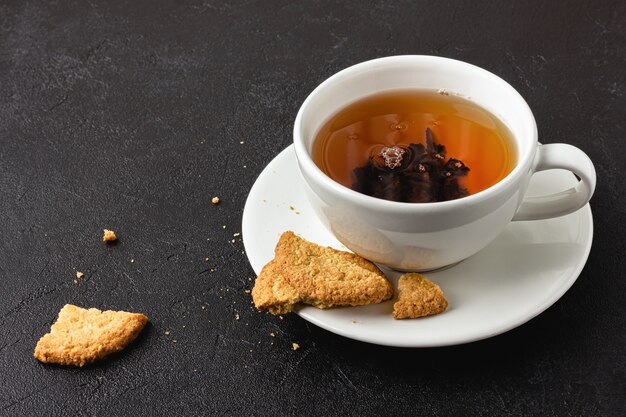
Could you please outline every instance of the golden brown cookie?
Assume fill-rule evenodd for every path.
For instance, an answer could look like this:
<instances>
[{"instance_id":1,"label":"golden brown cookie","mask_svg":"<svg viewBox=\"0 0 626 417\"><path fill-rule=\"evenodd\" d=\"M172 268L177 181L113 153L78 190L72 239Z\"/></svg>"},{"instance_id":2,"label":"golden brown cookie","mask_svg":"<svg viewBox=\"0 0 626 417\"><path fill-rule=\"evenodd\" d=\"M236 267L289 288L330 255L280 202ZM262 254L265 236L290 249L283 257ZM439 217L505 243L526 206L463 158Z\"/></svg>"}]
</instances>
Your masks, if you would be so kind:
<instances>
[{"instance_id":1,"label":"golden brown cookie","mask_svg":"<svg viewBox=\"0 0 626 417\"><path fill-rule=\"evenodd\" d=\"M398 284L399 296L398 300L394 305L394 309L393 313L394 319L414 318L438 314L442 312L447 308L448 304L440 287L427 279L418 273L408 273L401 276Z\"/></svg>"},{"instance_id":2,"label":"golden brown cookie","mask_svg":"<svg viewBox=\"0 0 626 417\"><path fill-rule=\"evenodd\" d=\"M319 308L327 308L335 306L354 306L379 303L390 298L393 294L393 288L381 270L372 263L354 254L316 245L297 236L291 230L282 234L275 250L275 258L264 267L256 281L252 293L255 306L260 310L267 308L272 314L283 314L292 310L297 303L309 304Z\"/></svg>"},{"instance_id":3,"label":"golden brown cookie","mask_svg":"<svg viewBox=\"0 0 626 417\"><path fill-rule=\"evenodd\" d=\"M67 304L60 311L57 321L52 325L50 333L45 334L38 342L33 356L43 363L54 363L64 365L73 365L81 367L123 349L136 338L149 320L145 315L120 311L101 311L95 308L85 309L73 305Z\"/></svg>"}]
</instances>

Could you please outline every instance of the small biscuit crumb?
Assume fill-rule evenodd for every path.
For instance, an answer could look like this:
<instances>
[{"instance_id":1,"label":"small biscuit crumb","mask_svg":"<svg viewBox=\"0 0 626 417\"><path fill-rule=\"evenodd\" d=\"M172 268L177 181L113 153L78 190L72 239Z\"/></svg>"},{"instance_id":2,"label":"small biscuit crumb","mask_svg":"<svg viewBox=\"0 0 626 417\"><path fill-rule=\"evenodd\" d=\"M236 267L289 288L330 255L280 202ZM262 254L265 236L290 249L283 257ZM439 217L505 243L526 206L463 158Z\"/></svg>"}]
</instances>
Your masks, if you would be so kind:
<instances>
[{"instance_id":1,"label":"small biscuit crumb","mask_svg":"<svg viewBox=\"0 0 626 417\"><path fill-rule=\"evenodd\" d=\"M165 331L164 334L166 335L170 335L170 331Z\"/></svg>"},{"instance_id":2,"label":"small biscuit crumb","mask_svg":"<svg viewBox=\"0 0 626 417\"><path fill-rule=\"evenodd\" d=\"M294 207L290 205L289 208L292 212L293 211L296 209Z\"/></svg>"},{"instance_id":3,"label":"small biscuit crumb","mask_svg":"<svg viewBox=\"0 0 626 417\"><path fill-rule=\"evenodd\" d=\"M275 337L276 336L275 333L271 332L269 335L272 337Z\"/></svg>"},{"instance_id":4,"label":"small biscuit crumb","mask_svg":"<svg viewBox=\"0 0 626 417\"><path fill-rule=\"evenodd\" d=\"M240 144L244 144L245 143L242 139L242 141L240 141Z\"/></svg>"},{"instance_id":5,"label":"small biscuit crumb","mask_svg":"<svg viewBox=\"0 0 626 417\"><path fill-rule=\"evenodd\" d=\"M80 279L84 277L84 273L79 271L77 271L76 274L76 278L79 279Z\"/></svg>"},{"instance_id":6,"label":"small biscuit crumb","mask_svg":"<svg viewBox=\"0 0 626 417\"><path fill-rule=\"evenodd\" d=\"M301 346L297 343L292 343L292 350L294 350L294 351L299 349L300 347Z\"/></svg>"},{"instance_id":7,"label":"small biscuit crumb","mask_svg":"<svg viewBox=\"0 0 626 417\"><path fill-rule=\"evenodd\" d=\"M114 231L106 229L103 229L103 236L102 240L105 242L112 242L117 240L117 237Z\"/></svg>"},{"instance_id":8,"label":"small biscuit crumb","mask_svg":"<svg viewBox=\"0 0 626 417\"><path fill-rule=\"evenodd\" d=\"M251 292L251 290L247 289L245 291L246 294L250 294Z\"/></svg>"},{"instance_id":9,"label":"small biscuit crumb","mask_svg":"<svg viewBox=\"0 0 626 417\"><path fill-rule=\"evenodd\" d=\"M234 232L233 237L237 237L241 235L240 234L239 232L236 233L235 234Z\"/></svg>"},{"instance_id":10,"label":"small biscuit crumb","mask_svg":"<svg viewBox=\"0 0 626 417\"><path fill-rule=\"evenodd\" d=\"M235 314L235 320L239 320L240 318L239 314Z\"/></svg>"},{"instance_id":11,"label":"small biscuit crumb","mask_svg":"<svg viewBox=\"0 0 626 417\"><path fill-rule=\"evenodd\" d=\"M216 205L220 203L220 198L216 196L214 196L211 201L212 201L212 203Z\"/></svg>"},{"instance_id":12,"label":"small biscuit crumb","mask_svg":"<svg viewBox=\"0 0 626 417\"><path fill-rule=\"evenodd\" d=\"M133 263L136 261L133 259L131 259L130 262Z\"/></svg>"}]
</instances>

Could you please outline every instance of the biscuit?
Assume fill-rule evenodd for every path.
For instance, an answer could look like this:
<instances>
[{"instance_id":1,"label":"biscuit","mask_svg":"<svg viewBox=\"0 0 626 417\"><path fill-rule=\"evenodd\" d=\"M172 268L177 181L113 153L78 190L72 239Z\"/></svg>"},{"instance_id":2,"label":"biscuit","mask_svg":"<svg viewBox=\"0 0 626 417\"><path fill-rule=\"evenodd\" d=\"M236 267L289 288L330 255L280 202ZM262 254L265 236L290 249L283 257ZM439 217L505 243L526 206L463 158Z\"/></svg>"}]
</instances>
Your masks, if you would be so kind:
<instances>
[{"instance_id":1,"label":"biscuit","mask_svg":"<svg viewBox=\"0 0 626 417\"><path fill-rule=\"evenodd\" d=\"M379 303L392 297L393 288L381 270L372 263L354 254L316 245L297 236L290 230L282 234L275 249L275 258L264 267L256 280L252 293L254 304L260 310L267 308L272 314L283 314L293 310L296 304L305 303L322 309L337 306L353 306Z\"/></svg>"},{"instance_id":2,"label":"biscuit","mask_svg":"<svg viewBox=\"0 0 626 417\"><path fill-rule=\"evenodd\" d=\"M34 357L44 363L54 363L64 365L72 365L81 367L123 349L136 338L149 320L145 315L120 311L101 311L95 308L85 309L73 305L67 304L60 310L57 321L52 325L50 333L45 334L38 342L34 352Z\"/></svg>"},{"instance_id":3,"label":"biscuit","mask_svg":"<svg viewBox=\"0 0 626 417\"><path fill-rule=\"evenodd\" d=\"M446 310L448 303L440 287L427 279L418 273L407 273L400 277L398 285L399 295L398 300L394 305L393 315L394 319L401 319L421 317L438 314Z\"/></svg>"}]
</instances>

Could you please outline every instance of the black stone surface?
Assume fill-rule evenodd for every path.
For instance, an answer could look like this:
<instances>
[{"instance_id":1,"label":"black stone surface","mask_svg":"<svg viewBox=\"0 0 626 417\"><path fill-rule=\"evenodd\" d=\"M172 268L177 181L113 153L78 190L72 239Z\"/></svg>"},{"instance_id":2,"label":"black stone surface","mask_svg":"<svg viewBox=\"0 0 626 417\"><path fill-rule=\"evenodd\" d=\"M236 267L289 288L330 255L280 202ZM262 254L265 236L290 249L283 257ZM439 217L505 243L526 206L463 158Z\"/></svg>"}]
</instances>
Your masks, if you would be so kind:
<instances>
[{"instance_id":1,"label":"black stone surface","mask_svg":"<svg viewBox=\"0 0 626 417\"><path fill-rule=\"evenodd\" d=\"M586 1L452 2L270 1L13 1L0 2L0 416L253 415L626 416L626 308L624 171L626 154L626 3L618 0ZM412 350L368 345L328 333L291 314L283 320L253 311L247 294L253 275L238 236L246 194L263 167L291 142L292 123L300 103L319 82L341 69L367 59L396 54L433 54L469 61L501 76L521 92L534 111L543 143L567 141L585 150L595 162L599 180L594 200L595 240L589 260L575 285L551 308L525 325L495 338L462 346ZM111 360L83 369L41 365L31 354L64 303L145 312L152 322L135 344ZM118 232L120 244L105 247L100 240L103 226ZM209 203L213 194L223 198L218 207ZM80 283L74 283L76 270L86 273Z\"/></svg>"}]
</instances>

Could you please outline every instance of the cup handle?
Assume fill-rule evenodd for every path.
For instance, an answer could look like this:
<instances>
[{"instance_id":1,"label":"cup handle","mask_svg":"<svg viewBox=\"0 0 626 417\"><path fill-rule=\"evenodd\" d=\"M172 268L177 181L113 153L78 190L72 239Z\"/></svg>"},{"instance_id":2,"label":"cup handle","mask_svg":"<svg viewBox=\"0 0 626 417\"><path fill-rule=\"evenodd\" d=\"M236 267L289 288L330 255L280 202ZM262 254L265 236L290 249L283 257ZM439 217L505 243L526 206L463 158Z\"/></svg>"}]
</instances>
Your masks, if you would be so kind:
<instances>
[{"instance_id":1,"label":"cup handle","mask_svg":"<svg viewBox=\"0 0 626 417\"><path fill-rule=\"evenodd\" d=\"M593 164L588 156L580 149L571 145L559 143L538 146L533 173L551 169L563 169L571 171L580 178L579 183L574 187L558 193L542 196L525 197L514 216L512 221L537 220L561 216L574 212L584 206L592 197L596 183L596 173Z\"/></svg>"}]
</instances>

